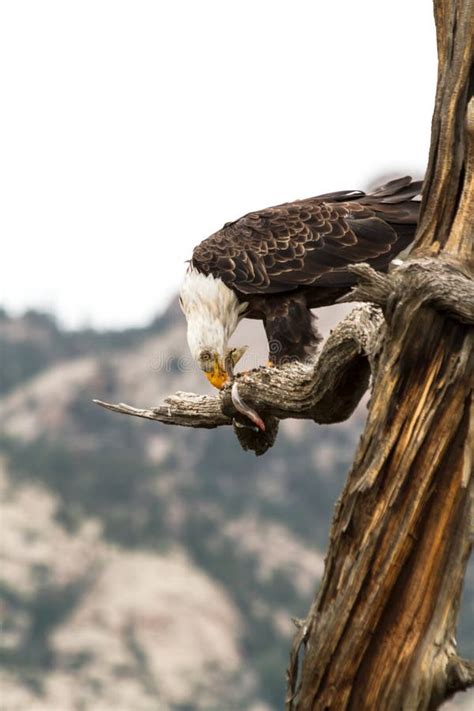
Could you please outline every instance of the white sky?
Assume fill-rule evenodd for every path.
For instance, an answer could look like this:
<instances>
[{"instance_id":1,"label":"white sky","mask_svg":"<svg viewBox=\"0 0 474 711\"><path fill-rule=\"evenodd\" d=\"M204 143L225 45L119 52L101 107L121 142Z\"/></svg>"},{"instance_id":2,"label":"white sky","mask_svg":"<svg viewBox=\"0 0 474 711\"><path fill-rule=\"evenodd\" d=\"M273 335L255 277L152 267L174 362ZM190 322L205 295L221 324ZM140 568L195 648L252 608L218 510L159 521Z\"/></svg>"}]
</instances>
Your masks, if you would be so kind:
<instances>
[{"instance_id":1,"label":"white sky","mask_svg":"<svg viewBox=\"0 0 474 711\"><path fill-rule=\"evenodd\" d=\"M331 190L362 188L380 176L424 172L427 158L435 84L436 56L431 0L334 0L326 3L313 0L153 0L1 0L0 11L0 233L2 241L1 302L16 313L29 306L54 311L66 325L111 327L144 324L163 308L178 286L194 245L228 221L254 209Z\"/></svg>"}]
</instances>

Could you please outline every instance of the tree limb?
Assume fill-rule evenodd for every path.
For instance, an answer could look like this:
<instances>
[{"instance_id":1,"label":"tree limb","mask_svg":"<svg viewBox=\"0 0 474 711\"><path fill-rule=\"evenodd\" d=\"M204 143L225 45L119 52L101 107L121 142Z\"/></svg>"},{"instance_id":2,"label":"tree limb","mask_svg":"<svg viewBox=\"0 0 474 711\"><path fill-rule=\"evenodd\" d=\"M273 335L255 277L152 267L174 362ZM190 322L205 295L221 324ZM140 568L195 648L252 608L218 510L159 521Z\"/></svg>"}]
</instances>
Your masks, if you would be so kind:
<instances>
[{"instance_id":1,"label":"tree limb","mask_svg":"<svg viewBox=\"0 0 474 711\"><path fill-rule=\"evenodd\" d=\"M294 363L278 368L261 367L236 376L240 396L245 400L251 401L265 422L270 424L267 435L253 432L252 428L246 426L233 404L229 385L215 396L179 392L169 397L158 407L143 409L124 404L113 404L94 399L95 403L114 412L153 420L166 424L203 428L212 428L233 424L243 447L261 453L262 445L272 445L276 433L271 425L273 420L290 418L311 419L319 423L337 422L347 419L354 410L367 388L370 375L370 362L376 353L379 334L383 324L383 317L379 309L371 305L359 305L331 333L314 365Z\"/></svg>"},{"instance_id":2,"label":"tree limb","mask_svg":"<svg viewBox=\"0 0 474 711\"><path fill-rule=\"evenodd\" d=\"M98 405L114 412L157 421L164 424L203 428L215 428L219 426L231 424L231 419L223 414L219 397L203 395L179 391L174 395L167 397L162 404L156 407L147 409L133 407L124 403L114 404L95 399L92 401Z\"/></svg>"},{"instance_id":3,"label":"tree limb","mask_svg":"<svg viewBox=\"0 0 474 711\"><path fill-rule=\"evenodd\" d=\"M377 272L367 264L352 265L349 269L359 277L359 282L348 295L338 301L342 302L362 301L376 304L384 309L389 305L421 295L420 305L430 305L438 311L466 325L474 325L474 280L467 267L440 256L436 259L426 258L410 260L387 274Z\"/></svg>"}]
</instances>

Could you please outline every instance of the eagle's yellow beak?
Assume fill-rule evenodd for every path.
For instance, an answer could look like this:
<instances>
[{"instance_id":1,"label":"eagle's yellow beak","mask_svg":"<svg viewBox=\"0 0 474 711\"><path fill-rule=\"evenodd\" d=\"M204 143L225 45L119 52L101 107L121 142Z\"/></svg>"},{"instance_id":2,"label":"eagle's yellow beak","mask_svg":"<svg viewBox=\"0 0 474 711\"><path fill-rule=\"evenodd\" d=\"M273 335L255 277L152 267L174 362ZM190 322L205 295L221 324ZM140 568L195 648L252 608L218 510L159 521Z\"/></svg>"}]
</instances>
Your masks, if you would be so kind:
<instances>
[{"instance_id":1,"label":"eagle's yellow beak","mask_svg":"<svg viewBox=\"0 0 474 711\"><path fill-rule=\"evenodd\" d=\"M218 389L222 388L228 380L228 375L224 369L220 365L217 357L215 357L212 371L207 371L204 373L207 378L212 385Z\"/></svg>"}]
</instances>

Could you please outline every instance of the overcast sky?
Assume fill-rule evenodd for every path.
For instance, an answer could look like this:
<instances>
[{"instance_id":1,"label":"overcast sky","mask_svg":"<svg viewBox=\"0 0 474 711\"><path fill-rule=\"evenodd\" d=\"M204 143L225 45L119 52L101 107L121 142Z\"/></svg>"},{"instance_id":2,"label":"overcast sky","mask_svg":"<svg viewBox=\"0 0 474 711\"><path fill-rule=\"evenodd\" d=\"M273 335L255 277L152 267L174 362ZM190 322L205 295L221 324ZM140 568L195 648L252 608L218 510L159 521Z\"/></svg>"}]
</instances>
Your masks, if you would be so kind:
<instances>
[{"instance_id":1,"label":"overcast sky","mask_svg":"<svg viewBox=\"0 0 474 711\"><path fill-rule=\"evenodd\" d=\"M16 313L29 306L54 311L68 327L89 324L106 328L144 324L165 307L178 286L194 245L228 221L254 209L331 190L363 188L380 176L425 172L437 65L431 0L344 0L325 2L310 0L170 0L166 2L139 0L4 0L0 5L0 232L2 241L1 302Z\"/></svg>"}]
</instances>

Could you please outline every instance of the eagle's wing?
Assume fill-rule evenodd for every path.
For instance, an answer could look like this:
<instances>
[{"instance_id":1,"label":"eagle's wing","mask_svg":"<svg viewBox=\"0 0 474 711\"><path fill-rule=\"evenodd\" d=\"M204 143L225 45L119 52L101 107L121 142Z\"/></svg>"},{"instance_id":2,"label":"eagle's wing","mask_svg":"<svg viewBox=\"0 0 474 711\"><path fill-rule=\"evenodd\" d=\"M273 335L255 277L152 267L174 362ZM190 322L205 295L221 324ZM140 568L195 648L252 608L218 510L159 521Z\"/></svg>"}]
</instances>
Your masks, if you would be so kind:
<instances>
[{"instance_id":1,"label":"eagle's wing","mask_svg":"<svg viewBox=\"0 0 474 711\"><path fill-rule=\"evenodd\" d=\"M272 293L288 292L304 286L319 286L344 287L354 283L354 276L346 270L349 264L367 262L380 270L386 267L393 257L411 241L416 226L419 204L410 200L419 190L419 184L411 183L410 179L395 180L398 189L390 191L386 185L369 195L359 192L336 193L282 205L249 214L229 224L202 242L193 252L192 265L203 273L221 277L226 285L243 294Z\"/></svg>"}]
</instances>

